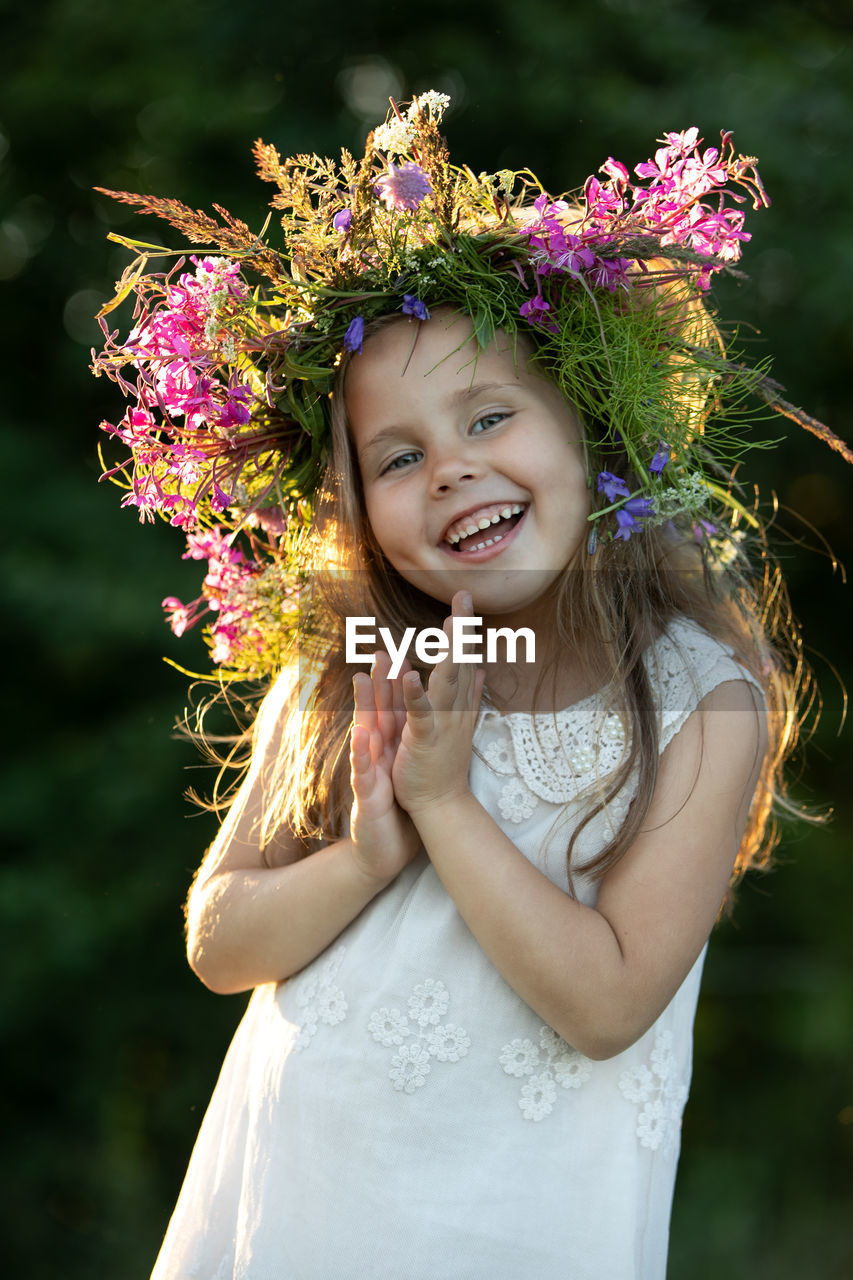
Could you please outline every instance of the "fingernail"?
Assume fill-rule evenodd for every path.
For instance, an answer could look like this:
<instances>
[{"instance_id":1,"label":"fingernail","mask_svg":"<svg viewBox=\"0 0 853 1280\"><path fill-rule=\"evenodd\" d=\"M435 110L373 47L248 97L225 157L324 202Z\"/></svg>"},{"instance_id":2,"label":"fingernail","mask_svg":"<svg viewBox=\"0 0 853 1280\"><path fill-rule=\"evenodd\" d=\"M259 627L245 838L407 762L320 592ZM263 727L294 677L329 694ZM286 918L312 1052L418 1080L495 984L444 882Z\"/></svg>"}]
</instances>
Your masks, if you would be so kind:
<instances>
[{"instance_id":1,"label":"fingernail","mask_svg":"<svg viewBox=\"0 0 853 1280\"><path fill-rule=\"evenodd\" d=\"M472 595L466 591L462 593L462 607L467 610L473 611L473 602Z\"/></svg>"}]
</instances>

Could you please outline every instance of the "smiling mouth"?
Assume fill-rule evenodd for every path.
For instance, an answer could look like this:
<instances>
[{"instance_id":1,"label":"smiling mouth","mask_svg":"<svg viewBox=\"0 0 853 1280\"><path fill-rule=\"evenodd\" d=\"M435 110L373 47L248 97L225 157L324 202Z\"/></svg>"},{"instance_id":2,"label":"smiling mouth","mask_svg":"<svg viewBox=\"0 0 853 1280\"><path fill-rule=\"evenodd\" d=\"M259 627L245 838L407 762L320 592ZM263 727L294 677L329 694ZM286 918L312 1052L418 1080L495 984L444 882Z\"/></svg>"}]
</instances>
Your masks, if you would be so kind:
<instances>
[{"instance_id":1,"label":"smiling mouth","mask_svg":"<svg viewBox=\"0 0 853 1280\"><path fill-rule=\"evenodd\" d=\"M527 510L526 505L514 503L505 505L490 515L485 515L478 520L476 515L469 518L464 518L453 525L443 540L454 554L481 551L503 540L521 520Z\"/></svg>"}]
</instances>

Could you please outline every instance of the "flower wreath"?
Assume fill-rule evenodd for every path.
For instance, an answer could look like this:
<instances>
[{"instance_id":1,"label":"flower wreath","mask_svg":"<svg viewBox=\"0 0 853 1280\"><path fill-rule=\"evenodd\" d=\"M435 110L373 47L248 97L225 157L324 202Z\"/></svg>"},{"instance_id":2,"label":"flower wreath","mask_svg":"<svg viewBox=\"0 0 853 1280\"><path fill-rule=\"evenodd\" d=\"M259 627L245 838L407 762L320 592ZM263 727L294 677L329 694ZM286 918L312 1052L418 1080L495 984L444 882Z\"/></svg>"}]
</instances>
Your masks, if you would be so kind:
<instances>
[{"instance_id":1,"label":"flower wreath","mask_svg":"<svg viewBox=\"0 0 853 1280\"><path fill-rule=\"evenodd\" d=\"M110 235L137 255L99 316L106 341L92 368L114 380L131 402L120 422L100 424L125 450L121 462L103 467L144 521L158 515L186 531L188 557L208 562L201 596L188 606L171 597L162 602L177 635L205 617L211 654L220 678L269 676L284 664L298 600L313 500L329 456L329 402L342 352L360 353L366 323L395 311L428 322L432 305L447 304L468 314L481 349L502 329L511 338L525 332L539 362L587 422L592 465L591 554L602 541L626 541L651 523L688 519L699 542L725 548L721 530L751 518L731 487L731 470L749 448L768 445L749 430L768 407L795 420L853 461L851 450L827 428L786 402L764 363L751 367L729 352L704 300L714 274L734 271L745 240L743 204L767 205L755 159L735 154L729 133L704 151L696 129L666 134L653 158L629 170L610 157L575 201L551 198L530 171L478 174L452 165L438 127L449 99L429 91L370 133L362 160L342 151L340 164L308 154L282 160L273 146L255 143L258 174L278 187L270 205L281 214L282 237L276 243L239 220L217 205L217 219L174 200L109 191L108 195L166 219L190 241L215 250L186 260L182 253ZM131 294L136 298L133 327L123 341L104 318ZM151 268L175 257L166 271Z\"/></svg>"}]
</instances>

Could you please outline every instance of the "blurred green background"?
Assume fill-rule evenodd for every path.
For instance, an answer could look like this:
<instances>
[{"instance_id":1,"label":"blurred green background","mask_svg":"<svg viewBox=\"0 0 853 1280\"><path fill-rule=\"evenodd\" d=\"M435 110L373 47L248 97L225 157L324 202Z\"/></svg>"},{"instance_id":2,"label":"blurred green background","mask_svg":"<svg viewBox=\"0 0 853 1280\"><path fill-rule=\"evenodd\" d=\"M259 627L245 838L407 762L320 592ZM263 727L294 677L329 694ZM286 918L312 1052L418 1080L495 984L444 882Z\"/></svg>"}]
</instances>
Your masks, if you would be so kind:
<instances>
[{"instance_id":1,"label":"blurred green background","mask_svg":"<svg viewBox=\"0 0 853 1280\"><path fill-rule=\"evenodd\" d=\"M89 348L99 336L91 317L128 259L104 238L110 229L174 244L169 231L93 194L95 184L177 197L204 208L215 199L260 228L267 191L253 176L249 145L259 135L285 152L359 148L367 128L384 117L388 99L435 87L454 97L446 128L453 154L477 170L530 165L553 191L576 186L610 154L630 164L647 157L661 132L697 124L709 142L730 127L739 149L758 155L773 208L752 218L746 284L726 287L721 309L740 322L751 354L772 351L790 397L851 439L853 128L852 16L849 4L665 0L434 0L428 5L327 0L323 5L150 0L142 7L98 0L3 1L0 118L0 275L7 289L2 312L2 475L7 759L2 774L3 1069L7 1273L34 1280L147 1277L185 1168L192 1141L244 999L213 997L192 977L183 960L181 902L214 826L181 796L186 785L210 786L192 748L169 737L185 698L185 680L160 661L164 653L191 667L204 660L199 640L176 641L161 623L160 598L196 595L197 566L182 563L176 530L138 526L110 486L97 487L97 422L122 413L114 386L88 377ZM759 467L764 495L779 495L779 546L824 695L824 716L799 768L798 796L836 810L830 826L787 832L773 875L751 879L713 943L697 1024L696 1069L674 1211L670 1277L697 1280L851 1276L852 1123L851 731L840 733L843 676L850 685L850 592L826 555L804 553L796 543L826 541L850 563L852 476L838 457L792 428L791 438Z\"/></svg>"}]
</instances>

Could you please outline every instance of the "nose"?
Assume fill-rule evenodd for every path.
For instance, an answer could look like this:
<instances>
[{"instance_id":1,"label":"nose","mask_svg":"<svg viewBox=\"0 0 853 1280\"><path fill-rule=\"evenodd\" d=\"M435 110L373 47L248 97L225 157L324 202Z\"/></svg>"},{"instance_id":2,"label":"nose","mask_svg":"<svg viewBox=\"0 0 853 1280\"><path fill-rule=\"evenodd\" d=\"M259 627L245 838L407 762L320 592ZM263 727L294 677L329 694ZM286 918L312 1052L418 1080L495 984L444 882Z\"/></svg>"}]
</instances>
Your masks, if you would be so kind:
<instances>
[{"instance_id":1,"label":"nose","mask_svg":"<svg viewBox=\"0 0 853 1280\"><path fill-rule=\"evenodd\" d=\"M468 484L477 479L483 469L470 455L469 450L464 442L455 442L454 446L442 449L437 455L433 464L431 476L431 486L434 493L438 496L444 495Z\"/></svg>"}]
</instances>

